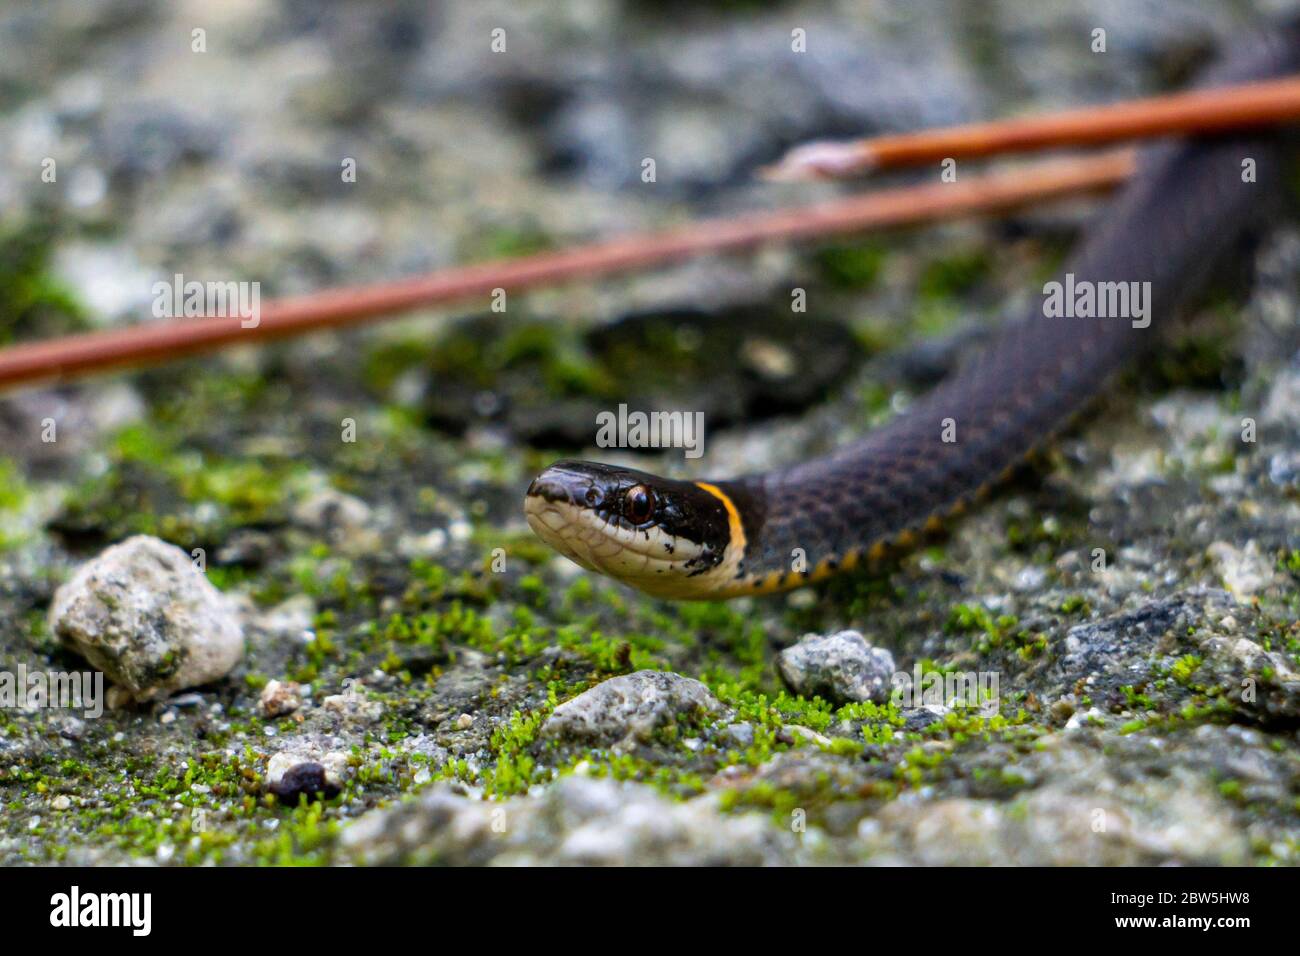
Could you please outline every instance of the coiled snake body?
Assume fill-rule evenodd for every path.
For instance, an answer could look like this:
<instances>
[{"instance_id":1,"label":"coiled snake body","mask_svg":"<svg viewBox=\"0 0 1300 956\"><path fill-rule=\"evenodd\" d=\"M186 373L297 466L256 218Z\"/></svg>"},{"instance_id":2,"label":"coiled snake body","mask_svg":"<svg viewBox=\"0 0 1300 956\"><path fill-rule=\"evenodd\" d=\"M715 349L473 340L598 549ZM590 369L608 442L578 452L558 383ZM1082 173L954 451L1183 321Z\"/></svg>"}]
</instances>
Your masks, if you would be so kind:
<instances>
[{"instance_id":1,"label":"coiled snake body","mask_svg":"<svg viewBox=\"0 0 1300 956\"><path fill-rule=\"evenodd\" d=\"M1167 143L1143 151L1136 175L1100 216L1057 278L1072 274L1075 288L1085 283L1149 283L1149 327L1136 327L1131 317L1049 316L1041 301L1010 322L957 373L890 422L828 456L767 473L720 481L674 481L631 469L580 461L559 461L533 480L524 501L528 522L543 539L572 560L657 596L681 599L714 599L784 590L805 585L878 556L891 545L906 545L923 529L960 510L1052 436L1101 391L1112 375L1158 341L1158 331L1198 294L1215 265L1233 252L1249 229L1278 204L1285 172L1278 136L1262 133ZM1204 86L1243 82L1290 73L1300 68L1300 23L1242 43L1205 76ZM1247 160L1253 161L1254 176L1242 175Z\"/></svg>"}]
</instances>

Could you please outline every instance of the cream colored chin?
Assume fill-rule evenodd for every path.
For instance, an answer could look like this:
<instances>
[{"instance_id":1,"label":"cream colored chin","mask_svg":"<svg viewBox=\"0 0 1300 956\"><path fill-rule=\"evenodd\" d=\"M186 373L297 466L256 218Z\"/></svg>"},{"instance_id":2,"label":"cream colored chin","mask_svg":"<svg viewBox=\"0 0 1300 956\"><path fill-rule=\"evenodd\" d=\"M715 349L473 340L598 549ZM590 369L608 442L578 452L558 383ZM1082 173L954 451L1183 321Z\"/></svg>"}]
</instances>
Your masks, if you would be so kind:
<instances>
[{"instance_id":1,"label":"cream colored chin","mask_svg":"<svg viewBox=\"0 0 1300 956\"><path fill-rule=\"evenodd\" d=\"M635 531L608 524L596 514L569 504L548 501L538 496L525 498L525 516L535 533L558 552L586 569L596 571L657 596L682 596L697 589L685 569L685 564L700 553L698 545L665 534L660 530Z\"/></svg>"}]
</instances>

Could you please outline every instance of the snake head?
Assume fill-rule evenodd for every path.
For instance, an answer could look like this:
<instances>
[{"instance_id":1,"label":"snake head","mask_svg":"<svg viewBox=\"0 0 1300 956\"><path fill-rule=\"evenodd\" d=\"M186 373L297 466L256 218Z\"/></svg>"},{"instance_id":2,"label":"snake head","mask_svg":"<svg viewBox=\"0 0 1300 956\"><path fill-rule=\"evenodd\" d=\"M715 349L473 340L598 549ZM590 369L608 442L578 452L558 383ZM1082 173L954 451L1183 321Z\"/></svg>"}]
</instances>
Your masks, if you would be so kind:
<instances>
[{"instance_id":1,"label":"snake head","mask_svg":"<svg viewBox=\"0 0 1300 956\"><path fill-rule=\"evenodd\" d=\"M653 595L679 598L705 595L712 590L712 579L738 550L732 546L732 525L724 497L700 483L667 479L642 471L590 462L563 460L551 465L532 482L525 496L525 515L534 532L555 550L586 569L600 572Z\"/></svg>"}]
</instances>

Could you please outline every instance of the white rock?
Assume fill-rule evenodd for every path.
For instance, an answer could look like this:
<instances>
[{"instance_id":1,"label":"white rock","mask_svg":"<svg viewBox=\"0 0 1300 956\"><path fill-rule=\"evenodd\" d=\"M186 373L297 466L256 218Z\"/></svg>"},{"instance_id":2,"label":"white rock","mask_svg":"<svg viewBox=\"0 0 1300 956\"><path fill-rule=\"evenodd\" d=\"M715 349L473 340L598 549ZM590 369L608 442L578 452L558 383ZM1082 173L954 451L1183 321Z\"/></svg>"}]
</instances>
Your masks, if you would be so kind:
<instances>
[{"instance_id":1,"label":"white rock","mask_svg":"<svg viewBox=\"0 0 1300 956\"><path fill-rule=\"evenodd\" d=\"M272 639L289 640L303 640L305 635L309 635L317 611L313 598L304 594L291 597L263 613L259 613L254 610L245 616L251 629Z\"/></svg>"},{"instance_id":2,"label":"white rock","mask_svg":"<svg viewBox=\"0 0 1300 956\"><path fill-rule=\"evenodd\" d=\"M51 631L137 700L146 700L217 680L229 673L243 654L244 634L232 603L213 586L181 549L150 536L136 536L112 547L79 569L56 593L49 614Z\"/></svg>"},{"instance_id":3,"label":"white rock","mask_svg":"<svg viewBox=\"0 0 1300 956\"><path fill-rule=\"evenodd\" d=\"M266 775L266 783L270 788L279 785L290 770L303 764L314 763L320 764L324 770L326 779L334 786L338 786L347 772L348 755L342 751L323 751L310 747L278 752L268 760Z\"/></svg>"},{"instance_id":4,"label":"white rock","mask_svg":"<svg viewBox=\"0 0 1300 956\"><path fill-rule=\"evenodd\" d=\"M299 684L290 681L282 682L278 680L270 680L263 689L259 701L263 713L268 717L276 717L293 712L300 708L302 703L301 688Z\"/></svg>"},{"instance_id":5,"label":"white rock","mask_svg":"<svg viewBox=\"0 0 1300 956\"><path fill-rule=\"evenodd\" d=\"M363 722L372 722L379 719L383 713L383 703L365 696L363 685L357 680L345 681L343 693L325 697L322 701L323 709L337 714L345 720Z\"/></svg>"},{"instance_id":6,"label":"white rock","mask_svg":"<svg viewBox=\"0 0 1300 956\"><path fill-rule=\"evenodd\" d=\"M1226 589L1237 597L1249 597L1273 584L1275 573L1272 561L1261 553L1256 542L1252 540L1241 550L1225 542L1215 542L1208 547L1207 553L1213 561Z\"/></svg>"},{"instance_id":7,"label":"white rock","mask_svg":"<svg viewBox=\"0 0 1300 956\"><path fill-rule=\"evenodd\" d=\"M295 523L325 535L343 552L349 554L363 554L373 551L380 546L382 539L375 525L377 523L369 505L361 499L327 487L302 501L293 509L292 517Z\"/></svg>"},{"instance_id":8,"label":"white rock","mask_svg":"<svg viewBox=\"0 0 1300 956\"><path fill-rule=\"evenodd\" d=\"M293 510L293 519L297 524L319 531L327 531L332 529L353 530L364 528L371 519L371 508L359 498L328 487L315 493L298 504Z\"/></svg>"}]
</instances>

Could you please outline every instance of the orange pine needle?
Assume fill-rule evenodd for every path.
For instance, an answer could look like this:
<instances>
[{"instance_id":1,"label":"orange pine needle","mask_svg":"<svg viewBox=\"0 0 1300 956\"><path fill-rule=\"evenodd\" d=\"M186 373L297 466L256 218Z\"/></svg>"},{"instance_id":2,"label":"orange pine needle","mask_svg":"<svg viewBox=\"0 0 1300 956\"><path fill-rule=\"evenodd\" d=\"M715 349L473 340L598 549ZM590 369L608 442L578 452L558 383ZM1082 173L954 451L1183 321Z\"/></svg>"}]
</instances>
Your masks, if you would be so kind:
<instances>
[{"instance_id":1,"label":"orange pine needle","mask_svg":"<svg viewBox=\"0 0 1300 956\"><path fill-rule=\"evenodd\" d=\"M658 233L640 234L556 251L443 270L421 277L361 287L343 288L263 304L258 326L246 329L240 316L168 320L17 345L0 350L0 388L39 381L66 380L104 370L162 362L224 346L254 344L325 329L359 325L388 315L488 295L499 287L510 292L665 264L702 254L741 250L772 241L804 239L945 220L973 214L1003 212L1050 199L1109 189L1131 175L1134 156L1126 151L1085 158L1032 164L1020 169L942 183L883 190L815 205L701 222Z\"/></svg>"},{"instance_id":2,"label":"orange pine needle","mask_svg":"<svg viewBox=\"0 0 1300 956\"><path fill-rule=\"evenodd\" d=\"M1049 114L842 142L816 142L797 147L761 174L772 180L833 179L880 170L1021 151L1094 145L1166 135L1214 133L1300 120L1300 77L1292 76L1277 80L1185 92Z\"/></svg>"}]
</instances>

